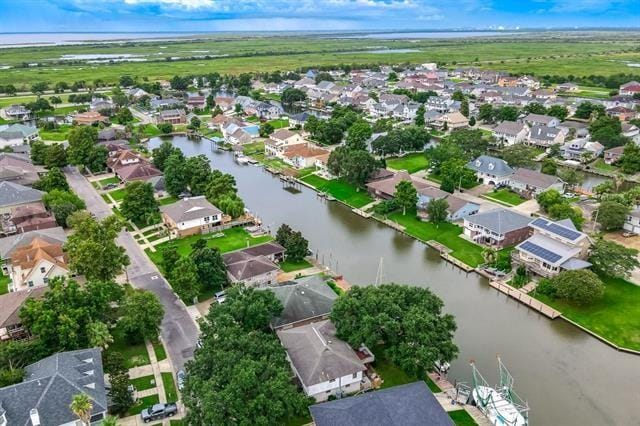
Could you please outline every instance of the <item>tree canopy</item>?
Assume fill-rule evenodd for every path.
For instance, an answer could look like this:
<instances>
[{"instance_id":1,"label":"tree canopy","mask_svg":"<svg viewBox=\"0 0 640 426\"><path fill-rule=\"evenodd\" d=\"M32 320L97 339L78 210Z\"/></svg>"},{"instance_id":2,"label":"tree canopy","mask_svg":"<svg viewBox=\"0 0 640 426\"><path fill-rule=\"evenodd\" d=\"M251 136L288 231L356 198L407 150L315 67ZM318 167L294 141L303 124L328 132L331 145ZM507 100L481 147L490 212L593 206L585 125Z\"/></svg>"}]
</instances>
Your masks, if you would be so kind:
<instances>
[{"instance_id":1,"label":"tree canopy","mask_svg":"<svg viewBox=\"0 0 640 426\"><path fill-rule=\"evenodd\" d=\"M600 205L594 214L594 217L604 231L612 231L621 229L630 210L629 207L619 202L610 200L604 200Z\"/></svg>"},{"instance_id":2,"label":"tree canopy","mask_svg":"<svg viewBox=\"0 0 640 426\"><path fill-rule=\"evenodd\" d=\"M581 270L572 270L560 272L558 275L550 279L542 280L536 290L551 297L561 299L576 305L587 305L591 304L602 297L604 293L605 287L603 283L595 273L585 269Z\"/></svg>"},{"instance_id":3,"label":"tree canopy","mask_svg":"<svg viewBox=\"0 0 640 426\"><path fill-rule=\"evenodd\" d=\"M134 181L126 185L125 190L125 194L121 204L120 209L124 217L136 223L142 223L151 224L157 222L159 218L159 211L158 202L154 196L154 190L150 183L143 181Z\"/></svg>"},{"instance_id":4,"label":"tree canopy","mask_svg":"<svg viewBox=\"0 0 640 426\"><path fill-rule=\"evenodd\" d=\"M614 242L600 238L593 244L589 261L592 263L594 271L607 276L619 278L627 278L634 269L640 267L640 262L638 259L638 250L632 248L628 248Z\"/></svg>"},{"instance_id":5,"label":"tree canopy","mask_svg":"<svg viewBox=\"0 0 640 426\"><path fill-rule=\"evenodd\" d=\"M395 190L394 198L397 204L403 211L404 216L408 208L410 210L415 208L418 198L416 189L411 181L403 180L396 185Z\"/></svg>"},{"instance_id":6,"label":"tree canopy","mask_svg":"<svg viewBox=\"0 0 640 426\"><path fill-rule=\"evenodd\" d=\"M164 315L164 308L156 295L152 292L140 289L130 291L126 294L122 308L123 315L119 321L128 338L133 341L142 341L145 339L156 340L159 334L160 325Z\"/></svg>"},{"instance_id":7,"label":"tree canopy","mask_svg":"<svg viewBox=\"0 0 640 426\"><path fill-rule=\"evenodd\" d=\"M286 259L295 262L300 262L307 256L308 250L308 242L304 237L300 231L295 231L285 224L282 224L278 229L276 235L276 241L285 248L285 253Z\"/></svg>"}]
</instances>

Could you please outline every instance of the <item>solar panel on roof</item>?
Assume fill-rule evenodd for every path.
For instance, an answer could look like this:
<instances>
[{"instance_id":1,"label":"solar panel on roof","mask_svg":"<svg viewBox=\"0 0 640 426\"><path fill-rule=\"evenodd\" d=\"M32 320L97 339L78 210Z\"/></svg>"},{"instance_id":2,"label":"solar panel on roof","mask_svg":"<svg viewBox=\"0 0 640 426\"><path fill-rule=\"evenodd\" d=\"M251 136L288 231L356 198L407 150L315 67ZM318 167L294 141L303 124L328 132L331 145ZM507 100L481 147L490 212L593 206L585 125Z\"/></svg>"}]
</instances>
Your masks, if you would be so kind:
<instances>
[{"instance_id":1,"label":"solar panel on roof","mask_svg":"<svg viewBox=\"0 0 640 426\"><path fill-rule=\"evenodd\" d=\"M580 237L582 234L579 232L565 227L553 222L548 221L542 218L538 218L532 222L532 225L546 230L562 237L573 241Z\"/></svg>"},{"instance_id":2,"label":"solar panel on roof","mask_svg":"<svg viewBox=\"0 0 640 426\"><path fill-rule=\"evenodd\" d=\"M549 250L539 246L529 241L525 241L518 247L542 259L551 263L555 263L562 258L562 256Z\"/></svg>"}]
</instances>

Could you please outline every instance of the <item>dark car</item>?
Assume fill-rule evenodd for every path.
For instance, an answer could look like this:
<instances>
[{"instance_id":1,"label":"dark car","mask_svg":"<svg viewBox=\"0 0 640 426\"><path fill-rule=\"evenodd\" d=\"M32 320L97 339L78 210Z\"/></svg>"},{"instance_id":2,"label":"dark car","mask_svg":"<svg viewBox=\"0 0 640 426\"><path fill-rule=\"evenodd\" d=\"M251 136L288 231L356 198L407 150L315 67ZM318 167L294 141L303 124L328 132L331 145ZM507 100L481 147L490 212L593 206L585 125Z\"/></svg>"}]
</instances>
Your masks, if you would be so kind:
<instances>
[{"instance_id":1,"label":"dark car","mask_svg":"<svg viewBox=\"0 0 640 426\"><path fill-rule=\"evenodd\" d=\"M146 423L156 420L161 419L175 415L178 411L177 405L174 403L168 403L164 404L160 403L159 404L155 404L151 407L144 409L141 413L142 420Z\"/></svg>"}]
</instances>

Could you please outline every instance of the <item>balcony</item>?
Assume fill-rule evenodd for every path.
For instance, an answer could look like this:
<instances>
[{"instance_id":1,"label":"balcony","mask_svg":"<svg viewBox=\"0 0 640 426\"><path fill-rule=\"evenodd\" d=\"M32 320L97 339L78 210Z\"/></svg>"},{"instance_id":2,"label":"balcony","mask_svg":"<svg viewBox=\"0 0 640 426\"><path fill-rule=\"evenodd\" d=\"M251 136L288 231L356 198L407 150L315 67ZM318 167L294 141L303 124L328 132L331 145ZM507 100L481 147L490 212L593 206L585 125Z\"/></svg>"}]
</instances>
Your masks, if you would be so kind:
<instances>
[{"instance_id":1,"label":"balcony","mask_svg":"<svg viewBox=\"0 0 640 426\"><path fill-rule=\"evenodd\" d=\"M542 266L537 262L522 258L517 250L511 251L511 258L513 263L517 265L521 265L525 266L528 271L545 278L550 278L558 274L559 271L550 270Z\"/></svg>"}]
</instances>

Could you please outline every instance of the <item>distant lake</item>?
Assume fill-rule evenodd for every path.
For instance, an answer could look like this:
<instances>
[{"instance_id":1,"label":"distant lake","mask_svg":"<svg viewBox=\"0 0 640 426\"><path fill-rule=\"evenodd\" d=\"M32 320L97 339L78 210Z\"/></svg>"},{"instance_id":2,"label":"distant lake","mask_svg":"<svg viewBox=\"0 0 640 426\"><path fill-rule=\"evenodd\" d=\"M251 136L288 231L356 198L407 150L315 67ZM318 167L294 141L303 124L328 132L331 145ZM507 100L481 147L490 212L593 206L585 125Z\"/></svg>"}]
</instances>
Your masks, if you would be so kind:
<instances>
[{"instance_id":1,"label":"distant lake","mask_svg":"<svg viewBox=\"0 0 640 426\"><path fill-rule=\"evenodd\" d=\"M374 33L346 36L345 38L359 38L382 39L418 39L441 38L456 38L479 37L483 37L501 35L510 35L515 33L495 31L497 32L483 31L448 31L450 32L443 31L441 32L414 32Z\"/></svg>"},{"instance_id":2,"label":"distant lake","mask_svg":"<svg viewBox=\"0 0 640 426\"><path fill-rule=\"evenodd\" d=\"M193 38L197 33L168 32L164 33L160 32L152 33L129 33L124 33L0 33L0 48L15 47L37 46L58 45L95 43L111 43L124 41L159 40L174 40L178 38Z\"/></svg>"},{"instance_id":3,"label":"distant lake","mask_svg":"<svg viewBox=\"0 0 640 426\"><path fill-rule=\"evenodd\" d=\"M365 53L378 54L401 53L409 53L420 52L420 50L418 49L412 49L406 48L408 49L382 49L368 50L356 51L342 52L338 52L338 54L346 54Z\"/></svg>"}]
</instances>

